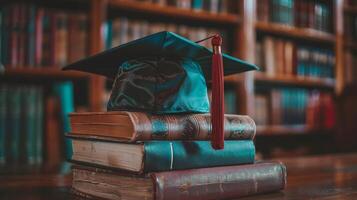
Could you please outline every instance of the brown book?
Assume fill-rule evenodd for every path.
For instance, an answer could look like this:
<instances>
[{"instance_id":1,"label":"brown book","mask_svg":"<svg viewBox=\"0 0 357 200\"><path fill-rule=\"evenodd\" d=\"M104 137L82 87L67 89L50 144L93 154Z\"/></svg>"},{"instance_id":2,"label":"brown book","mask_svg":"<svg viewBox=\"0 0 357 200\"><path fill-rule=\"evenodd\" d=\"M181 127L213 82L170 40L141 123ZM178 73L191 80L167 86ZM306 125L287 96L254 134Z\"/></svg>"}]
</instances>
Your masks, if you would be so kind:
<instances>
[{"instance_id":1,"label":"brown book","mask_svg":"<svg viewBox=\"0 0 357 200\"><path fill-rule=\"evenodd\" d=\"M151 199L162 200L166 199L175 200L182 200L180 199L190 200L203 199L208 200L229 199L258 194L277 191L284 189L286 182L286 168L282 163L266 162L262 162L254 164L207 168L187 170L182 170L167 172L152 173L141 176L128 174L95 168L80 166L74 166L73 171L73 178L72 189L75 194L91 199L98 199L98 198L115 200L118 199Z\"/></svg>"},{"instance_id":2,"label":"brown book","mask_svg":"<svg viewBox=\"0 0 357 200\"><path fill-rule=\"evenodd\" d=\"M187 139L196 140L209 140L211 133L211 119L210 114L192 114L170 115L150 115L146 113L136 112L89 112L85 113L74 113L70 114L71 132L77 135L97 136L113 138L132 142L134 141L157 140L183 140ZM225 139L231 140L246 139L254 139L256 127L254 122L249 116L241 115L237 115L225 114Z\"/></svg>"},{"instance_id":3,"label":"brown book","mask_svg":"<svg viewBox=\"0 0 357 200\"><path fill-rule=\"evenodd\" d=\"M268 36L264 38L263 43L264 48L263 50L265 53L264 59L266 74L269 75L275 75L276 62L275 57L275 51L274 49L276 48L274 44L274 40L272 37Z\"/></svg>"},{"instance_id":4,"label":"brown book","mask_svg":"<svg viewBox=\"0 0 357 200\"><path fill-rule=\"evenodd\" d=\"M274 68L275 66L275 73L279 75L282 75L284 71L284 41L280 39L276 39L274 43L274 51L275 49L274 56L276 66L275 64Z\"/></svg>"},{"instance_id":5,"label":"brown book","mask_svg":"<svg viewBox=\"0 0 357 200\"><path fill-rule=\"evenodd\" d=\"M54 50L54 64L58 66L62 66L66 64L67 62L67 36L68 38L67 31L67 15L64 13L56 13L56 20L54 25L55 27L54 33L55 37L53 42L55 43Z\"/></svg>"},{"instance_id":6,"label":"brown book","mask_svg":"<svg viewBox=\"0 0 357 200\"><path fill-rule=\"evenodd\" d=\"M280 125L281 123L282 112L281 109L281 91L273 89L271 93L271 115L272 113L271 121L273 125Z\"/></svg>"},{"instance_id":7,"label":"brown book","mask_svg":"<svg viewBox=\"0 0 357 200\"><path fill-rule=\"evenodd\" d=\"M46 155L46 159L47 163L51 166L55 166L59 164L63 156L61 148L61 143L63 142L61 136L61 129L59 117L58 112L59 114L59 101L56 97L52 96L49 96L46 100L46 116L45 121L46 119L45 128L45 141Z\"/></svg>"},{"instance_id":8,"label":"brown book","mask_svg":"<svg viewBox=\"0 0 357 200\"><path fill-rule=\"evenodd\" d=\"M293 75L294 61L294 46L292 42L290 41L286 41L284 44L284 74L291 75Z\"/></svg>"},{"instance_id":9,"label":"brown book","mask_svg":"<svg viewBox=\"0 0 357 200\"><path fill-rule=\"evenodd\" d=\"M261 0L261 2L260 0L258 4L257 2L257 15L258 21L264 22L268 22L269 20L269 0Z\"/></svg>"},{"instance_id":10,"label":"brown book","mask_svg":"<svg viewBox=\"0 0 357 200\"><path fill-rule=\"evenodd\" d=\"M71 13L68 17L68 35L67 39L68 39L67 51L68 55L68 63L71 63L77 61L81 59L87 55L87 47L88 39L87 34L88 36L88 31L87 22L88 24L87 16L84 14Z\"/></svg>"}]
</instances>

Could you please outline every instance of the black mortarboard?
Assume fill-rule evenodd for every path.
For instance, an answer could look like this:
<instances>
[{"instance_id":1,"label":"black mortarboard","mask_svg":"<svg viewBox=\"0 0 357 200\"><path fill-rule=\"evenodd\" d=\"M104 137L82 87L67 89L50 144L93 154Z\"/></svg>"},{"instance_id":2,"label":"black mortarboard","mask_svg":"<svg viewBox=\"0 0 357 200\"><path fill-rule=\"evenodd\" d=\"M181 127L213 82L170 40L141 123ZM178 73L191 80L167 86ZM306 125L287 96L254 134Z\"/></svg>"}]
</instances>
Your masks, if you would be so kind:
<instances>
[{"instance_id":1,"label":"black mortarboard","mask_svg":"<svg viewBox=\"0 0 357 200\"><path fill-rule=\"evenodd\" d=\"M89 57L64 67L65 71L71 69L103 75L114 80L111 96L107 107L108 111L118 110L137 111L142 111L154 114L203 113L210 112L210 109L207 92L206 80L212 80L212 99L219 95L219 101L212 102L212 127L215 123L214 116L220 116L218 120L222 130L217 130L216 132L222 132L223 137L223 73L226 75L257 69L256 66L225 54L220 53L221 38L215 35L212 40L213 47L213 51L190 40L171 32L164 31L147 36L130 42ZM221 139L220 145L213 145L215 149L223 148L223 138L219 138ZM215 107L219 107L216 115L214 114ZM212 138L215 134L215 129L213 126L213 133Z\"/></svg>"}]
</instances>

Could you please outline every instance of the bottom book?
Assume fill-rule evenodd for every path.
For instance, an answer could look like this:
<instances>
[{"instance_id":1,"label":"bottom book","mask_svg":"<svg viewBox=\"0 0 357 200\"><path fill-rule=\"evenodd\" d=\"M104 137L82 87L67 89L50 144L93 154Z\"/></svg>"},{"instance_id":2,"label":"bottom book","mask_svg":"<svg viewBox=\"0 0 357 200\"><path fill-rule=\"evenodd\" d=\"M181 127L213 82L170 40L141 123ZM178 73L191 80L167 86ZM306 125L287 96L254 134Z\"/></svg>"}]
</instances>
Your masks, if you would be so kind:
<instances>
[{"instance_id":1,"label":"bottom book","mask_svg":"<svg viewBox=\"0 0 357 200\"><path fill-rule=\"evenodd\" d=\"M286 169L284 165L280 163L268 162L262 162L253 164L231 166L172 171L166 172L151 173L144 175L135 175L90 167L75 165L73 171L73 183L72 188L74 193L81 196L92 199L129 199L162 200L166 199L173 200L196 200L227 199L282 190L286 184Z\"/></svg>"}]
</instances>

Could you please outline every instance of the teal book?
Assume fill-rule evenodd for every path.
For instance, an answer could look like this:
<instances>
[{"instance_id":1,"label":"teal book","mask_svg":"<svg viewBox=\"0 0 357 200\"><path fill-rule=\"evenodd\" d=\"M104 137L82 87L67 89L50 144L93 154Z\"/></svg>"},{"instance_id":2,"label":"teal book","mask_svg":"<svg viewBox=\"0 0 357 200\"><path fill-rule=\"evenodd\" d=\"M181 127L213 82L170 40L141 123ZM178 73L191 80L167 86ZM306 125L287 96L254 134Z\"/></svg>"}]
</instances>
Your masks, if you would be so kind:
<instances>
[{"instance_id":1,"label":"teal book","mask_svg":"<svg viewBox=\"0 0 357 200\"><path fill-rule=\"evenodd\" d=\"M85 138L78 136L71 135L73 147L73 153L72 160L78 162L118 169L132 171L138 173L160 171L166 171L197 168L221 166L234 165L253 163L255 158L255 148L252 140L228 141L224 141L224 149L220 150L214 150L211 146L210 141L150 141L136 144L124 143L120 143L115 141L101 140L97 138Z\"/></svg>"},{"instance_id":2,"label":"teal book","mask_svg":"<svg viewBox=\"0 0 357 200\"><path fill-rule=\"evenodd\" d=\"M8 92L7 90L7 86L3 84L3 85L0 86L0 164L4 164L6 161L6 139L5 135L6 131L6 124L7 126L6 119L6 115L7 117L6 110L7 106L6 101L6 96Z\"/></svg>"},{"instance_id":3,"label":"teal book","mask_svg":"<svg viewBox=\"0 0 357 200\"><path fill-rule=\"evenodd\" d=\"M35 157L35 161L37 164L41 164L43 162L44 152L43 148L44 144L44 107L43 109L44 104L43 89L40 87L35 87L35 100L34 104L36 112L35 115L35 138L34 143L35 143L34 147Z\"/></svg>"},{"instance_id":4,"label":"teal book","mask_svg":"<svg viewBox=\"0 0 357 200\"><path fill-rule=\"evenodd\" d=\"M36 88L33 87L35 86L29 86L31 87L26 87L26 91L24 91L27 98L23 98L24 104L23 102L24 108L24 113L23 130L25 138L25 158L27 163L30 164L34 164L36 160L36 156L35 152L36 146L36 135L38 130L35 130L36 126L36 100L37 102L36 95Z\"/></svg>"},{"instance_id":5,"label":"teal book","mask_svg":"<svg viewBox=\"0 0 357 200\"><path fill-rule=\"evenodd\" d=\"M203 8L203 0L192 0L192 8L195 10L202 10Z\"/></svg>"},{"instance_id":6,"label":"teal book","mask_svg":"<svg viewBox=\"0 0 357 200\"><path fill-rule=\"evenodd\" d=\"M54 90L60 101L60 103L61 111L60 116L62 123L63 130L62 130L64 134L70 132L70 124L68 114L72 112L74 112L74 103L73 86L72 82L68 81L64 82L58 83L54 85ZM65 155L67 159L71 157L72 149L71 142L67 139L65 139Z\"/></svg>"},{"instance_id":7,"label":"teal book","mask_svg":"<svg viewBox=\"0 0 357 200\"><path fill-rule=\"evenodd\" d=\"M27 61L28 65L33 66L35 65L35 50L36 52L35 45L35 33L35 28L36 12L36 8L34 5L30 5L28 8L28 14L27 33L28 40L27 45L27 51L26 53L27 57Z\"/></svg>"},{"instance_id":8,"label":"teal book","mask_svg":"<svg viewBox=\"0 0 357 200\"><path fill-rule=\"evenodd\" d=\"M19 161L20 157L20 148L21 116L21 98L22 88L18 86L13 86L8 88L11 92L7 96L7 105L11 105L11 110L12 111L7 114L8 119L7 123L8 127L6 130L6 135L7 133L10 148L8 157L10 162L15 163Z\"/></svg>"}]
</instances>

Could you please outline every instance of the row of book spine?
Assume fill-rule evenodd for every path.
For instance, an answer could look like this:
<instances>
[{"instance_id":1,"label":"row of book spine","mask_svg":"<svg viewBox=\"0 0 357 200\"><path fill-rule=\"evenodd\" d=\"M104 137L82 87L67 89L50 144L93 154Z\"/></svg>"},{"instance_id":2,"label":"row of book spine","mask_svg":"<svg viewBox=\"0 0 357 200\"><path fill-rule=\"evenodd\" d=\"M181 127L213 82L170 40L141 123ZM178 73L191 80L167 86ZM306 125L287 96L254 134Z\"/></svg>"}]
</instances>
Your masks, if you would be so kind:
<instances>
[{"instance_id":1,"label":"row of book spine","mask_svg":"<svg viewBox=\"0 0 357 200\"><path fill-rule=\"evenodd\" d=\"M2 164L19 162L31 164L42 163L43 159L43 135L44 107L43 88L36 86L24 86L2 85L0 89L0 108L1 106L0 115L0 137L1 135L0 142L1 142L0 149L0 161Z\"/></svg>"},{"instance_id":2,"label":"row of book spine","mask_svg":"<svg viewBox=\"0 0 357 200\"><path fill-rule=\"evenodd\" d=\"M229 0L135 0L138 1L144 1L154 3L163 6L174 6L178 8L187 9L191 9L197 11L205 11L213 13L227 13L228 11L229 5Z\"/></svg>"},{"instance_id":3,"label":"row of book spine","mask_svg":"<svg viewBox=\"0 0 357 200\"><path fill-rule=\"evenodd\" d=\"M86 14L79 12L62 11L60 10L36 6L36 5L21 3L17 3L4 6L0 10L0 63L14 68L19 67L62 66L66 64L77 60L86 56L88 48L88 18Z\"/></svg>"},{"instance_id":4,"label":"row of book spine","mask_svg":"<svg viewBox=\"0 0 357 200\"><path fill-rule=\"evenodd\" d=\"M309 0L259 0L257 6L258 20L266 22L271 22L300 27L306 28L310 28L326 32L331 32L331 21L332 17L331 6L327 1Z\"/></svg>"},{"instance_id":5,"label":"row of book spine","mask_svg":"<svg viewBox=\"0 0 357 200\"><path fill-rule=\"evenodd\" d=\"M348 85L357 84L357 51L346 51L344 57L345 55L345 83Z\"/></svg>"},{"instance_id":6,"label":"row of book spine","mask_svg":"<svg viewBox=\"0 0 357 200\"><path fill-rule=\"evenodd\" d=\"M62 145L64 141L63 133L69 125L65 114L69 112L65 110L73 111L73 101L68 94L73 92L72 83L67 82L57 83L50 89L46 87L38 85L10 84L2 84L0 87L0 165L15 165L20 163L25 165L54 164L58 164L64 157L64 152L68 149Z\"/></svg>"},{"instance_id":7,"label":"row of book spine","mask_svg":"<svg viewBox=\"0 0 357 200\"><path fill-rule=\"evenodd\" d=\"M194 41L198 41L206 38L209 36L219 33L224 37L224 41L228 41L225 32L222 30L215 29L202 27L196 27L184 25L175 24L171 23L162 23L152 22L145 20L138 20L132 19L125 17L120 17L114 19L108 20L105 25L105 37L104 39L106 48L114 47L145 36L162 31L169 31L177 33ZM200 44L209 48L211 47L210 40L206 40L200 43ZM227 45L223 45L223 50L226 51L227 49Z\"/></svg>"},{"instance_id":8,"label":"row of book spine","mask_svg":"<svg viewBox=\"0 0 357 200\"><path fill-rule=\"evenodd\" d=\"M302 125L314 129L324 129L333 128L335 124L335 109L333 101L333 97L330 93L317 91L310 91L306 89L292 88L284 88L280 89L274 89L267 93L259 93L255 95L255 114L254 118L258 126L261 125Z\"/></svg>"},{"instance_id":9,"label":"row of book spine","mask_svg":"<svg viewBox=\"0 0 357 200\"><path fill-rule=\"evenodd\" d=\"M276 38L269 36L265 36L262 40L258 40L256 44L256 63L258 66L262 66L267 75L295 75L307 77L322 77L333 78L334 76L335 56L332 50L313 47L302 45L296 45L293 41Z\"/></svg>"},{"instance_id":10,"label":"row of book spine","mask_svg":"<svg viewBox=\"0 0 357 200\"><path fill-rule=\"evenodd\" d=\"M350 15L346 17L345 23L344 28L345 26L345 32L349 40L356 42L357 40L357 16L355 15Z\"/></svg>"}]
</instances>

